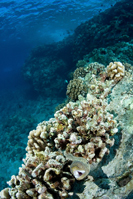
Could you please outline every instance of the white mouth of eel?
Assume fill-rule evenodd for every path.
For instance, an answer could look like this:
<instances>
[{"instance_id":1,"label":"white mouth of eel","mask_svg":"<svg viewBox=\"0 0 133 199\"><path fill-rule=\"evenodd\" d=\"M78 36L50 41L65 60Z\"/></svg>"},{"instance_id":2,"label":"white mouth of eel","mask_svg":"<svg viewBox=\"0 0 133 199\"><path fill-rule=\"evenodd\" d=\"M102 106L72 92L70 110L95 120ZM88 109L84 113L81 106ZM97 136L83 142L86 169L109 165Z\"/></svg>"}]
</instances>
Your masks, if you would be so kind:
<instances>
[{"instance_id":1,"label":"white mouth of eel","mask_svg":"<svg viewBox=\"0 0 133 199\"><path fill-rule=\"evenodd\" d=\"M82 176L85 172L85 170L76 170L73 172L73 176L74 175L76 179Z\"/></svg>"},{"instance_id":2,"label":"white mouth of eel","mask_svg":"<svg viewBox=\"0 0 133 199\"><path fill-rule=\"evenodd\" d=\"M70 167L70 170L71 172L77 180L82 180L87 177L87 176L89 173L90 169L90 165L87 164L80 161L73 161Z\"/></svg>"}]
</instances>

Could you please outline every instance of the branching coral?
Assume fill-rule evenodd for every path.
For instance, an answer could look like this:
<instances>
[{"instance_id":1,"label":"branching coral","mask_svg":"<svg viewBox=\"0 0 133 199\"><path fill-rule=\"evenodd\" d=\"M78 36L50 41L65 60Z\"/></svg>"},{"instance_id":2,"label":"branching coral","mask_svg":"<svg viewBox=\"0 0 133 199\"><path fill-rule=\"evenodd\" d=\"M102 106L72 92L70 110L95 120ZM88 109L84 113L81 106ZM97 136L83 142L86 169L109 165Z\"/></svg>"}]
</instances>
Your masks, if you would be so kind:
<instances>
[{"instance_id":1,"label":"branching coral","mask_svg":"<svg viewBox=\"0 0 133 199\"><path fill-rule=\"evenodd\" d=\"M108 148L107 150L106 145L110 143L111 146L114 141L109 139L109 135L113 135L116 130L117 122L113 119L113 115L109 114L106 110L106 102L103 100L101 100L91 96L88 93L86 102L85 100L80 103L75 103L69 102L66 107L55 113L55 117L59 124L55 128L57 132L57 136L54 140L56 149L57 148L61 148L59 149L63 150L65 149L68 153L74 154L73 155L86 158L91 164L93 160L97 162L101 160L105 153L108 153ZM60 130L58 127L61 125L65 124L66 122L66 124L63 129Z\"/></svg>"},{"instance_id":2,"label":"branching coral","mask_svg":"<svg viewBox=\"0 0 133 199\"><path fill-rule=\"evenodd\" d=\"M107 73L108 77L111 77L109 78L114 79L118 81L123 78L125 70L125 69L124 65L120 62L113 62L115 63L111 62L110 63L107 67Z\"/></svg>"},{"instance_id":3,"label":"branching coral","mask_svg":"<svg viewBox=\"0 0 133 199\"><path fill-rule=\"evenodd\" d=\"M75 182L74 178L70 172L68 161L66 161L66 160L62 153L58 152L47 152L46 153L47 147L45 151L40 153L38 151L34 157L27 154L27 156L25 160L24 158L24 163L20 169L19 172L18 176L12 176L12 179L7 183L14 188L10 189L10 188L2 191L0 195L6 198L15 198L20 199L25 198L23 199L37 198L41 199L45 198L49 199L54 199L54 196L62 198L62 199L68 197L68 195L67 191L71 189L71 185Z\"/></svg>"},{"instance_id":4,"label":"branching coral","mask_svg":"<svg viewBox=\"0 0 133 199\"><path fill-rule=\"evenodd\" d=\"M95 82L97 84L87 96L87 97L80 101L70 102L65 106L54 114L54 117L47 121L38 124L37 128L29 133L26 158L24 159L24 163L20 169L18 176L12 176L12 179L7 183L13 188L8 188L0 192L0 196L6 199L10 198L14 199L15 198L19 199L23 198L28 199L32 198L36 199L37 198L41 199L46 198L59 198L63 199L69 197L69 192L76 178L78 180L83 180L89 174L90 168L90 164L100 162L105 154L109 154L109 146L114 146L114 140L112 137L117 131L117 121L114 119L112 114L107 111L107 102L106 98L108 91L105 96L104 90L105 89L100 90L100 83L104 89L108 84L109 85L114 85L114 80L106 80L102 81L92 78L90 82L89 86ZM70 154L78 159L69 158ZM87 75L84 80L87 82ZM99 87L98 93L96 92Z\"/></svg>"}]
</instances>

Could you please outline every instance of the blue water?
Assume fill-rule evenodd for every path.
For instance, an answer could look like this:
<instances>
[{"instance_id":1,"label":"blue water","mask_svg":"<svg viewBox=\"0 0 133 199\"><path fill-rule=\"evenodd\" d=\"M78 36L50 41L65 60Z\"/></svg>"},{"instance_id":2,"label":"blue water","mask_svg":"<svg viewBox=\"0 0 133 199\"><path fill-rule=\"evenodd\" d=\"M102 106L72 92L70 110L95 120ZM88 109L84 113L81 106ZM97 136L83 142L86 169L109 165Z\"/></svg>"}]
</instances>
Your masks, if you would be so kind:
<instances>
[{"instance_id":1,"label":"blue water","mask_svg":"<svg viewBox=\"0 0 133 199\"><path fill-rule=\"evenodd\" d=\"M22 158L24 157L27 138L29 131L36 127L37 124L43 120L47 120L51 117L53 117L54 109L63 100L63 96L47 97L43 96L34 90L30 83L25 81L22 72L22 67L32 48L44 44L48 44L61 41L68 36L73 34L76 27L82 23L90 19L94 16L113 6L117 2L121 0L64 0L60 1L50 0L40 0L36 1L24 0L26 1L18 0L1 0L0 3L0 114L0 170L0 189L6 187L6 181L10 180L10 176L18 173L18 168L22 163Z\"/></svg>"},{"instance_id":2,"label":"blue water","mask_svg":"<svg viewBox=\"0 0 133 199\"><path fill-rule=\"evenodd\" d=\"M6 90L9 86L10 90L12 85L12 88L14 88L15 84L19 82L16 81L16 76L19 72L23 64L25 59L29 53L32 48L43 43L51 43L55 41L60 41L69 34L72 34L74 30L80 23L85 21L93 17L93 16L115 4L119 0L112 0L108 1L104 0L96 0L98 1L90 0L82 0L74 1L70 0L56 1L52 0L26 1L19 0L13 1L1 0L0 3L0 67L1 71L0 84L4 90L3 84L6 85Z\"/></svg>"}]
</instances>

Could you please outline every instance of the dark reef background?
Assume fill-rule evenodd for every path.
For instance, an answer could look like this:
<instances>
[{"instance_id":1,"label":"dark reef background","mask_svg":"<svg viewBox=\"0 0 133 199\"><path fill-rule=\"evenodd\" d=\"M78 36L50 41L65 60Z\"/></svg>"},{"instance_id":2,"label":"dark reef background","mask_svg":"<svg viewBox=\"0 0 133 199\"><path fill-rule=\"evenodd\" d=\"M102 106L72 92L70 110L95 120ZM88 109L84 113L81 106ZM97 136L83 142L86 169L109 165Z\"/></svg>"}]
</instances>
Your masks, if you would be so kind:
<instances>
[{"instance_id":1,"label":"dark reef background","mask_svg":"<svg viewBox=\"0 0 133 199\"><path fill-rule=\"evenodd\" d=\"M6 187L6 181L10 179L10 176L18 173L18 168L22 163L22 158L24 157L27 138L29 131L36 127L39 122L46 120L53 116L56 106L64 101L66 97L67 82L71 79L71 74L76 68L76 62L83 59L90 62L96 61L106 65L111 61L119 60L133 65L133 5L132 0L127 0L117 1L113 0L107 1L103 0L89 1L84 0L72 1L69 0L65 1L40 1L9 1L1 0L0 5L0 72L0 136L1 136L0 143L0 189Z\"/></svg>"}]
</instances>

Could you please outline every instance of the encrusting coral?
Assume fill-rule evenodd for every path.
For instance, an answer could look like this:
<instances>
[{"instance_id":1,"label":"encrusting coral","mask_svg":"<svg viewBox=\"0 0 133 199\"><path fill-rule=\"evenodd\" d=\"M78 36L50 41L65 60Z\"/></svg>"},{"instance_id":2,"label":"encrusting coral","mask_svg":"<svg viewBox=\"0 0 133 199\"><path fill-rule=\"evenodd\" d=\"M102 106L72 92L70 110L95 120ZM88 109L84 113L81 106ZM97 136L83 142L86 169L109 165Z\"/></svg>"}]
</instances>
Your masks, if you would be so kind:
<instances>
[{"instance_id":1,"label":"encrusting coral","mask_svg":"<svg viewBox=\"0 0 133 199\"><path fill-rule=\"evenodd\" d=\"M36 199L59 198L63 199L68 197L71 189L76 179L81 180L85 179L89 173L91 164L100 162L105 154L109 154L109 146L114 146L114 139L112 136L117 133L118 129L117 128L118 124L113 115L107 111L107 104L106 96L108 95L109 91L100 90L100 83L104 89L109 86L114 85L114 80L105 80L107 78L96 80L95 74L89 81L86 74L85 80L88 84L88 91L92 91L87 94L86 98L82 97L82 99L75 102L70 102L65 106L54 114L54 117L47 121L38 124L37 128L29 133L26 158L23 160L24 164L19 169L19 174L16 176L12 176L12 179L7 183L13 188L7 188L0 192L1 199L22 199L20 198L29 199L33 198ZM94 80L97 85L92 89L89 88L94 84ZM77 159L69 158L69 154ZM98 86L100 91L96 92ZM85 162L82 161L83 158Z\"/></svg>"}]
</instances>

